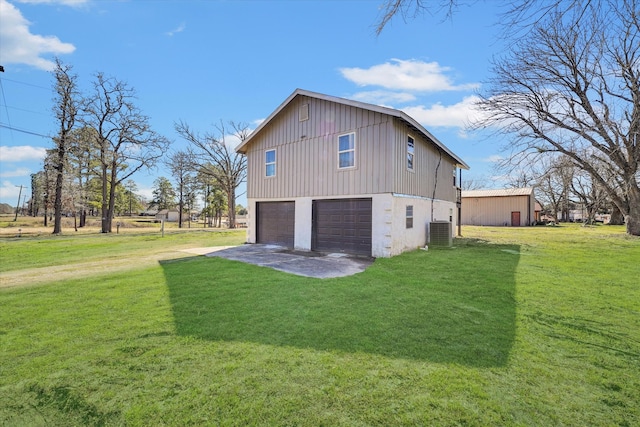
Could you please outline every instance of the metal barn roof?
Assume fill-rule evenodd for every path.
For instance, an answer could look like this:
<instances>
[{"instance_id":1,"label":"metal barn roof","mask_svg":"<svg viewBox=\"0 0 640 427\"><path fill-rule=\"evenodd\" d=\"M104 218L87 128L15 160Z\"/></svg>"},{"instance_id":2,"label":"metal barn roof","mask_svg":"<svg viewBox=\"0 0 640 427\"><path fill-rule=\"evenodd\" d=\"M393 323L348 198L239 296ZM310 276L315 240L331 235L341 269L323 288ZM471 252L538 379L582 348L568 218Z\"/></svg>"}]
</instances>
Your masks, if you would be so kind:
<instances>
[{"instance_id":1,"label":"metal barn roof","mask_svg":"<svg viewBox=\"0 0 640 427\"><path fill-rule=\"evenodd\" d=\"M528 196L533 194L533 187L528 187L526 188L496 189L482 190L462 190L462 198L470 198L493 197L523 196Z\"/></svg>"}]
</instances>

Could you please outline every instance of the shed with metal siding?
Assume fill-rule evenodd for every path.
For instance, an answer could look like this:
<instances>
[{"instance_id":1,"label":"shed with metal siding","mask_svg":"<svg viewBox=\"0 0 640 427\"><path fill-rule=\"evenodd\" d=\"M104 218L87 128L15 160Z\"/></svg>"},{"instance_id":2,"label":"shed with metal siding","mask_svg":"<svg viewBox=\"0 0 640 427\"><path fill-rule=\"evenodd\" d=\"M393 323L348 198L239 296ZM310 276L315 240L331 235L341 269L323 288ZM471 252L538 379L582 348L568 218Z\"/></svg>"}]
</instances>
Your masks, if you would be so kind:
<instances>
[{"instance_id":1,"label":"shed with metal siding","mask_svg":"<svg viewBox=\"0 0 640 427\"><path fill-rule=\"evenodd\" d=\"M535 224L535 197L533 188L517 188L513 189L503 189L462 191L462 225L503 226L526 226Z\"/></svg>"}]
</instances>

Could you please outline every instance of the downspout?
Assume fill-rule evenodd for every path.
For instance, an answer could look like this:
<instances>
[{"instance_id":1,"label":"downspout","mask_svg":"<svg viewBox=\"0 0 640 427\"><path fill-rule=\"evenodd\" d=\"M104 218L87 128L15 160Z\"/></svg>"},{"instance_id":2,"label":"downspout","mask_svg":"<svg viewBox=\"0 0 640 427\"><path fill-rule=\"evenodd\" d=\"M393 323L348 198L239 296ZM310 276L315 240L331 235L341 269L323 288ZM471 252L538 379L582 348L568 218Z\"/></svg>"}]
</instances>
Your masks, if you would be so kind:
<instances>
[{"instance_id":1,"label":"downspout","mask_svg":"<svg viewBox=\"0 0 640 427\"><path fill-rule=\"evenodd\" d=\"M461 201L462 179L462 168L460 168L459 171L459 178L458 187L456 190L456 196L457 200L458 214L458 219L457 223L458 227L458 237L462 237L461 230L461 208L462 204Z\"/></svg>"},{"instance_id":2,"label":"downspout","mask_svg":"<svg viewBox=\"0 0 640 427\"><path fill-rule=\"evenodd\" d=\"M437 147L439 155L439 159L435 169L435 178L432 197L431 200L431 222L435 221L434 220L434 202L436 195L438 180L438 172L442 159L442 152L440 148L441 147ZM430 235L429 238L430 240Z\"/></svg>"}]
</instances>

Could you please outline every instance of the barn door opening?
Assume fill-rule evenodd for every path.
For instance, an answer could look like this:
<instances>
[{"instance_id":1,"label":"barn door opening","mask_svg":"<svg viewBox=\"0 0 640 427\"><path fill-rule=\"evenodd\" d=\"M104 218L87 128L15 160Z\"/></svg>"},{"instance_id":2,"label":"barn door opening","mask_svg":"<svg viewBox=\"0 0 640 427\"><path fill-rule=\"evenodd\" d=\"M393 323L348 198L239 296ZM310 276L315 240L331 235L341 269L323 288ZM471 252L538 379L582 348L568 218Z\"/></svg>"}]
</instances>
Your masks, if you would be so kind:
<instances>
[{"instance_id":1,"label":"barn door opening","mask_svg":"<svg viewBox=\"0 0 640 427\"><path fill-rule=\"evenodd\" d=\"M312 207L312 250L323 252L342 252L360 255L371 256L372 240L372 199L350 199L314 200Z\"/></svg>"},{"instance_id":2,"label":"barn door opening","mask_svg":"<svg viewBox=\"0 0 640 427\"><path fill-rule=\"evenodd\" d=\"M294 248L295 203L292 201L284 202L260 202L256 203L257 219L257 226L256 237L257 243L274 244L290 248Z\"/></svg>"},{"instance_id":3,"label":"barn door opening","mask_svg":"<svg viewBox=\"0 0 640 427\"><path fill-rule=\"evenodd\" d=\"M511 226L515 227L519 227L521 225L520 220L520 211L515 211L511 212Z\"/></svg>"}]
</instances>

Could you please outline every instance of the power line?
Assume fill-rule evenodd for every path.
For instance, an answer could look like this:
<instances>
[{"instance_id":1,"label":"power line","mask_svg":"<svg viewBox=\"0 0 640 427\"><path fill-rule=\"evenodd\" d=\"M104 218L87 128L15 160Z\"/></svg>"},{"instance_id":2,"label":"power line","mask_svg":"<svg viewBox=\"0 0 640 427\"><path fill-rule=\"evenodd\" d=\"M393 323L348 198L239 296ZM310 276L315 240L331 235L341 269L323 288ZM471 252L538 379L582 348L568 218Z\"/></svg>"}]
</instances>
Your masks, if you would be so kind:
<instances>
[{"instance_id":1,"label":"power line","mask_svg":"<svg viewBox=\"0 0 640 427\"><path fill-rule=\"evenodd\" d=\"M5 107L5 109L8 108L14 110L25 112L42 115L46 116L50 116L50 114L32 110L20 108L19 107L7 106L6 104L4 105L0 105L0 107Z\"/></svg>"},{"instance_id":2,"label":"power line","mask_svg":"<svg viewBox=\"0 0 640 427\"><path fill-rule=\"evenodd\" d=\"M2 95L2 99L4 103L6 113L7 117L7 121L11 126L10 116L9 118L9 113L6 100L4 88L2 83L2 79L0 79L0 92ZM11 138L13 141L13 133L11 128L9 128L11 132ZM1 65L0 67L2 67L0 71L4 73L4 69Z\"/></svg>"},{"instance_id":3,"label":"power line","mask_svg":"<svg viewBox=\"0 0 640 427\"><path fill-rule=\"evenodd\" d=\"M8 129L12 131L15 131L36 136L42 137L47 139L52 138L48 135L45 135L31 131L13 127L12 126L1 123L0 122L0 127Z\"/></svg>"},{"instance_id":4,"label":"power line","mask_svg":"<svg viewBox=\"0 0 640 427\"><path fill-rule=\"evenodd\" d=\"M3 78L1 80L20 84L37 88L42 89L49 90L47 91L52 91L52 88L50 87L46 87L34 84L13 79Z\"/></svg>"}]
</instances>

